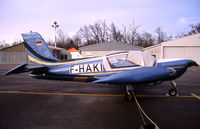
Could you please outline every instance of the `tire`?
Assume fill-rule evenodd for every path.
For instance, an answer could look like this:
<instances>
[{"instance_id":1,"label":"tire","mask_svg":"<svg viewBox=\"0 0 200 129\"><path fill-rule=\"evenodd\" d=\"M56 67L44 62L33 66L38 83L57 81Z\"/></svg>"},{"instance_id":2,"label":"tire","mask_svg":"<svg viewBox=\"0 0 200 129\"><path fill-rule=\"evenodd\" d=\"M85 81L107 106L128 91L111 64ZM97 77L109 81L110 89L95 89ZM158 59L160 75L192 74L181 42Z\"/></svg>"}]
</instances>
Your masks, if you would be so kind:
<instances>
[{"instance_id":1,"label":"tire","mask_svg":"<svg viewBox=\"0 0 200 129\"><path fill-rule=\"evenodd\" d=\"M133 96L131 89L130 91L124 93L126 94L124 96L126 101L129 102L133 102L134 99Z\"/></svg>"},{"instance_id":2,"label":"tire","mask_svg":"<svg viewBox=\"0 0 200 129\"><path fill-rule=\"evenodd\" d=\"M171 89L170 89L168 93L169 93L170 96L176 96L177 94L177 90L173 88Z\"/></svg>"}]
</instances>

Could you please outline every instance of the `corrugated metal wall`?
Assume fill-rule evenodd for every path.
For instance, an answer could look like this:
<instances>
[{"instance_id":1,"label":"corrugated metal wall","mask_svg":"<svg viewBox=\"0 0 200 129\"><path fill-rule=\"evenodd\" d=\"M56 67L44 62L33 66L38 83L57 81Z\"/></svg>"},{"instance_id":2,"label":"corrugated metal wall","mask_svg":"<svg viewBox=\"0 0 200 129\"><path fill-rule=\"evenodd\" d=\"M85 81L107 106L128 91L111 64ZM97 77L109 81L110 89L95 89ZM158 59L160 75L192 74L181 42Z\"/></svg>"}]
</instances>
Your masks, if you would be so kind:
<instances>
[{"instance_id":1,"label":"corrugated metal wall","mask_svg":"<svg viewBox=\"0 0 200 129\"><path fill-rule=\"evenodd\" d=\"M1 52L1 64L19 64L26 63L28 59L27 58L26 52Z\"/></svg>"},{"instance_id":2,"label":"corrugated metal wall","mask_svg":"<svg viewBox=\"0 0 200 129\"><path fill-rule=\"evenodd\" d=\"M1 63L1 50L0 52L0 65Z\"/></svg>"},{"instance_id":3,"label":"corrugated metal wall","mask_svg":"<svg viewBox=\"0 0 200 129\"><path fill-rule=\"evenodd\" d=\"M166 58L180 58L187 59L191 59L195 61L199 64L200 64L200 56L199 58L200 53L199 50L200 52L200 47L198 46L164 46L163 49L163 57Z\"/></svg>"}]
</instances>

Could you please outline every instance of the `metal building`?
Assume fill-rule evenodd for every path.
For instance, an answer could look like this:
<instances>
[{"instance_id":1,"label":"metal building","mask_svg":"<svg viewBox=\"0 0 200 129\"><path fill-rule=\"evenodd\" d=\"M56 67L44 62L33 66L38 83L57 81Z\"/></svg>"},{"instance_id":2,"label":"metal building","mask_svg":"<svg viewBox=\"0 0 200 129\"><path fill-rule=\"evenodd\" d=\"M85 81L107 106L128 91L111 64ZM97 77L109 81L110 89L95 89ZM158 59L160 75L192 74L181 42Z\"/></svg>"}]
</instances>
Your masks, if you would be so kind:
<instances>
[{"instance_id":1,"label":"metal building","mask_svg":"<svg viewBox=\"0 0 200 129\"><path fill-rule=\"evenodd\" d=\"M19 44L7 47L0 49L0 64L16 64L29 63L28 58L26 53L25 48L23 43L21 43ZM71 59L71 55L69 51L65 49L61 48L58 48L57 46L56 51L56 57L59 59L63 60L67 59ZM53 53L54 51L54 47L50 46L49 47L52 51Z\"/></svg>"},{"instance_id":2,"label":"metal building","mask_svg":"<svg viewBox=\"0 0 200 129\"><path fill-rule=\"evenodd\" d=\"M26 63L28 59L27 58L24 46L24 44L22 43L19 44L7 47L1 49L0 56L1 61L0 62L2 64L17 64Z\"/></svg>"},{"instance_id":3,"label":"metal building","mask_svg":"<svg viewBox=\"0 0 200 129\"><path fill-rule=\"evenodd\" d=\"M102 56L113 53L117 52L126 51L142 51L143 48L139 46L131 45L127 43L123 43L115 42L109 41L111 42L104 42L91 45L78 48L80 49L81 56L85 57Z\"/></svg>"},{"instance_id":4,"label":"metal building","mask_svg":"<svg viewBox=\"0 0 200 129\"><path fill-rule=\"evenodd\" d=\"M195 60L199 65L200 63L200 33L198 34L188 36L173 40L165 42L163 42L159 44L146 48L143 49L143 51L155 56L157 59L168 58L182 58Z\"/></svg>"},{"instance_id":5,"label":"metal building","mask_svg":"<svg viewBox=\"0 0 200 129\"><path fill-rule=\"evenodd\" d=\"M61 60L64 60L71 59L71 57L72 57L70 52L67 50L63 48L56 47L56 49L55 51L55 47L51 46L49 46L50 50L54 53L55 57Z\"/></svg>"}]
</instances>

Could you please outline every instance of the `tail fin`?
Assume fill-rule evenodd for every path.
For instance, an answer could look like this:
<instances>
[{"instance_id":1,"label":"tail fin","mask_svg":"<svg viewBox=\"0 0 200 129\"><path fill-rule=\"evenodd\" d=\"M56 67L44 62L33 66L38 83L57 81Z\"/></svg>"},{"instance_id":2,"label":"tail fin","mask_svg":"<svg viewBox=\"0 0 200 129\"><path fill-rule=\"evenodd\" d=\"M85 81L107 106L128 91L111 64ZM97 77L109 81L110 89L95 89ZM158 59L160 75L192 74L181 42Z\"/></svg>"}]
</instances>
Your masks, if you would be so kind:
<instances>
[{"instance_id":1,"label":"tail fin","mask_svg":"<svg viewBox=\"0 0 200 129\"><path fill-rule=\"evenodd\" d=\"M72 59L83 58L78 51L74 48L70 48L69 51L71 53L72 57Z\"/></svg>"},{"instance_id":2,"label":"tail fin","mask_svg":"<svg viewBox=\"0 0 200 129\"><path fill-rule=\"evenodd\" d=\"M36 32L32 32L28 33L22 34L22 36L24 40L24 45L26 49L26 51L28 55L29 60L35 64L42 64L39 62L54 62L58 61L58 59L54 57L54 56L46 43L40 34Z\"/></svg>"}]
</instances>

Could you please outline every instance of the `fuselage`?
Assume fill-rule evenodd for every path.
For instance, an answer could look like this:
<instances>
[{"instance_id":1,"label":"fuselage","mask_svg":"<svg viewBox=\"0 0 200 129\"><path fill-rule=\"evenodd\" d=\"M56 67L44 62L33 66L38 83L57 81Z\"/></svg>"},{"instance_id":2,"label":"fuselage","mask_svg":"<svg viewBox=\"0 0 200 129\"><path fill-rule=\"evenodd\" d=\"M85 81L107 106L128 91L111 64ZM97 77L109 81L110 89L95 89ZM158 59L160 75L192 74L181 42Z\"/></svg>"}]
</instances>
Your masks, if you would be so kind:
<instances>
[{"instance_id":1,"label":"fuselage","mask_svg":"<svg viewBox=\"0 0 200 129\"><path fill-rule=\"evenodd\" d=\"M151 67L149 66L145 67L139 66L134 66L132 67L130 66L118 68L114 68L108 71L105 65L112 65L110 64L106 64L105 61L106 57L99 57L97 58L93 58L74 60L75 61L60 62L49 64L48 65L48 70L43 73L32 73L31 76L34 77L44 79L53 79L60 80L75 81L79 81L90 82L94 81L99 77L103 76L108 76L112 74L122 73L122 72L131 70L131 73L135 71L140 72L135 76L144 76L144 68ZM155 78L158 78L153 76L151 76L153 81L152 82L164 81L169 80L173 80L181 76L187 69L189 67L196 64L194 61L185 59L180 59L168 60L164 59L166 60L157 60L157 62L154 66L150 66L156 68L162 67L171 68L175 70L175 74L174 75L161 80ZM150 83L151 81L150 82L146 82L146 83Z\"/></svg>"}]
</instances>

